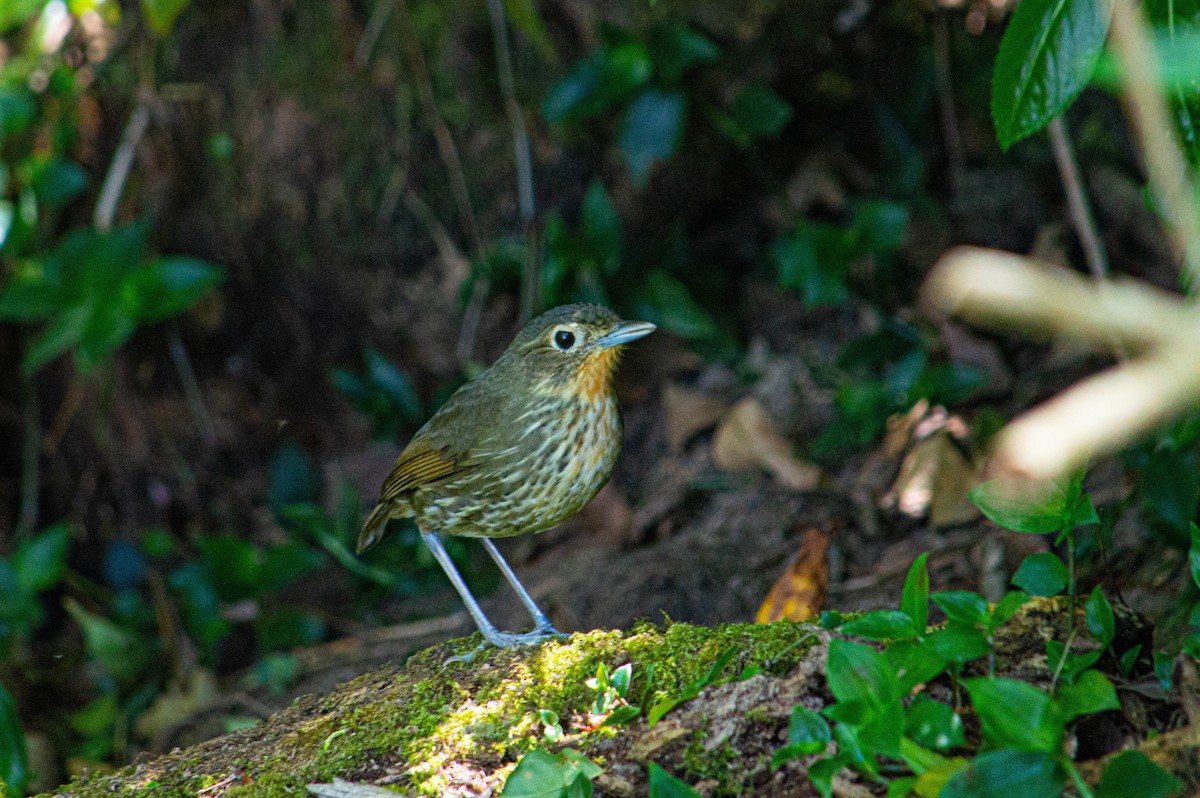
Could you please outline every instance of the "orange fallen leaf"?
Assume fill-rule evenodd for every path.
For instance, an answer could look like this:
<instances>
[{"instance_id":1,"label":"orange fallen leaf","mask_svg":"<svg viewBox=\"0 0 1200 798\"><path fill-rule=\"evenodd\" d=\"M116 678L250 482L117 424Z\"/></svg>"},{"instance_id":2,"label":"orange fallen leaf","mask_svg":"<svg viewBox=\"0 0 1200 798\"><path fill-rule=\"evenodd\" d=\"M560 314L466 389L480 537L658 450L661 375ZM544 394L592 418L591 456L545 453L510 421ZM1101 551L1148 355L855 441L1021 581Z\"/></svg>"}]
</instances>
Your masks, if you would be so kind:
<instances>
[{"instance_id":1,"label":"orange fallen leaf","mask_svg":"<svg viewBox=\"0 0 1200 798\"><path fill-rule=\"evenodd\" d=\"M757 623L768 623L780 620L803 621L817 616L823 607L828 583L828 557L829 534L815 528L806 530L801 546L758 610L755 619Z\"/></svg>"}]
</instances>

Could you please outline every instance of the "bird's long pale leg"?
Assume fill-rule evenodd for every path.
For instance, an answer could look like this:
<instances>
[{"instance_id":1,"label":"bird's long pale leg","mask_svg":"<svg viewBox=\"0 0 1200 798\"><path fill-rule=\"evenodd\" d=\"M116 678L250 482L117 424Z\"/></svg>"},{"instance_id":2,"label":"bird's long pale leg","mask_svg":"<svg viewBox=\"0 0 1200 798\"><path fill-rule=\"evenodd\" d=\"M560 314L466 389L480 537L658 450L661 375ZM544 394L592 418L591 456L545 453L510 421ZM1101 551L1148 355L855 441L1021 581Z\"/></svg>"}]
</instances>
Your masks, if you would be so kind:
<instances>
[{"instance_id":1,"label":"bird's long pale leg","mask_svg":"<svg viewBox=\"0 0 1200 798\"><path fill-rule=\"evenodd\" d=\"M527 645L539 642L550 636L545 630L537 629L527 634L513 634L499 631L487 618L457 569L454 565L438 534L421 532L421 537L455 588L486 642L501 648L506 648L518 645ZM451 660L470 661L473 653L464 657L456 657ZM503 569L512 574L506 564ZM529 597L526 593L523 601Z\"/></svg>"},{"instance_id":2,"label":"bird's long pale leg","mask_svg":"<svg viewBox=\"0 0 1200 798\"><path fill-rule=\"evenodd\" d=\"M541 633L547 636L562 636L561 632L556 629L548 618L540 609L491 540L487 538L481 538L481 542L534 620L535 626L534 632Z\"/></svg>"}]
</instances>

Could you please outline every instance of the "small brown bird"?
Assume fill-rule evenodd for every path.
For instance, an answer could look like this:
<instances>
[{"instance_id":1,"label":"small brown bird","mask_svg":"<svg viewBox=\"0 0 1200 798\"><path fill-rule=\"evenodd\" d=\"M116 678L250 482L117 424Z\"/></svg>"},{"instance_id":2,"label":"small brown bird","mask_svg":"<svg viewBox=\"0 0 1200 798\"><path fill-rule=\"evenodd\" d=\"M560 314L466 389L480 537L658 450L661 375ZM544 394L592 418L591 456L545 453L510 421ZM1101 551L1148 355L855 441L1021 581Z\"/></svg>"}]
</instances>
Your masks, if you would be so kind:
<instances>
[{"instance_id":1,"label":"small brown bird","mask_svg":"<svg viewBox=\"0 0 1200 798\"><path fill-rule=\"evenodd\" d=\"M457 391L417 433L396 460L381 489L380 496L359 537L356 550L361 553L384 535L389 519L413 517L423 539L455 587L487 642L500 647L534 643L559 633L529 595L490 539L547 530L578 512L609 479L620 451L622 427L612 381L622 346L655 330L649 322L625 322L607 308L584 303L557 307L530 321L493 365ZM479 538L535 621L535 628L525 635L500 632L485 616L442 545L441 533Z\"/></svg>"}]
</instances>

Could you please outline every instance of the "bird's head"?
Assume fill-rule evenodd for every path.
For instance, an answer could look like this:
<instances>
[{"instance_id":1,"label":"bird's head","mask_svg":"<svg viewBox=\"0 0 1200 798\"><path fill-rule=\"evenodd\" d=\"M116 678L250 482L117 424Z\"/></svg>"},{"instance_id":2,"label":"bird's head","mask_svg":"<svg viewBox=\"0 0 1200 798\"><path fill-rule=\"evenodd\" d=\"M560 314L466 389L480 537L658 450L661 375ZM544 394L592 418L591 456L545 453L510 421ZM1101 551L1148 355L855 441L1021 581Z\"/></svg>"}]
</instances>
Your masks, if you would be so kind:
<instances>
[{"instance_id":1,"label":"bird's head","mask_svg":"<svg viewBox=\"0 0 1200 798\"><path fill-rule=\"evenodd\" d=\"M623 346L654 331L657 327L653 323L623 321L612 311L602 306L591 304L571 304L552 309L530 321L515 338L507 352L533 380L538 389L558 393L570 393L585 399L593 399L608 391Z\"/></svg>"}]
</instances>

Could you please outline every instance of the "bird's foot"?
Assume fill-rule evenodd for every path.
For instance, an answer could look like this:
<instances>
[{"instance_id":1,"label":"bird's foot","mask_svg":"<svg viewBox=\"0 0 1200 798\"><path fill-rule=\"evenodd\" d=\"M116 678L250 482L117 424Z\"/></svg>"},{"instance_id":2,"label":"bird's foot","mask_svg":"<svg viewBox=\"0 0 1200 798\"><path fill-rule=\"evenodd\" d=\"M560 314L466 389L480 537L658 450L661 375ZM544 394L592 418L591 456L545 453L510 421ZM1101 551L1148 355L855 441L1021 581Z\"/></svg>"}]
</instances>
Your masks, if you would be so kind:
<instances>
[{"instance_id":1,"label":"bird's foot","mask_svg":"<svg viewBox=\"0 0 1200 798\"><path fill-rule=\"evenodd\" d=\"M559 631L551 625L540 626L529 632L517 634L492 630L483 632L485 640L474 649L466 654L453 656L444 661L443 666L459 662L469 664L489 645L499 648L511 648L519 646L532 646L553 638L560 638L568 635Z\"/></svg>"}]
</instances>

